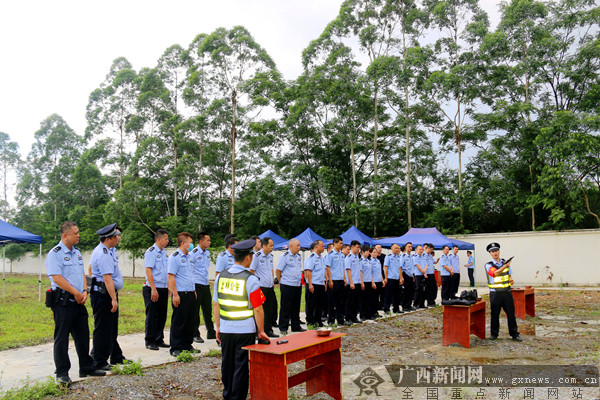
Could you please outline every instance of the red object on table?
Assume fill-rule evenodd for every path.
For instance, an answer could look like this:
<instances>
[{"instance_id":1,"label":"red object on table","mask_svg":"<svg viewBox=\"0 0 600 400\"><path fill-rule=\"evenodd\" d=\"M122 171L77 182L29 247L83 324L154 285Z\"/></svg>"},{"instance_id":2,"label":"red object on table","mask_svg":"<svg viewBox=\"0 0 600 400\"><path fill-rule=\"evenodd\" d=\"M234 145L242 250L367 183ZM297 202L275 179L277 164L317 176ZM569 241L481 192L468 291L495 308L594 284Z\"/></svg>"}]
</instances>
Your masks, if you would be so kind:
<instances>
[{"instance_id":1,"label":"red object on table","mask_svg":"<svg viewBox=\"0 0 600 400\"><path fill-rule=\"evenodd\" d=\"M470 306L464 305L444 305L443 318L443 347L454 343L458 343L464 347L470 348L470 335L474 334L480 338L485 340L485 320L486 302L480 301Z\"/></svg>"},{"instance_id":2,"label":"red object on table","mask_svg":"<svg viewBox=\"0 0 600 400\"><path fill-rule=\"evenodd\" d=\"M318 337L314 329L305 332L288 335L284 337L289 343L279 345L272 339L269 345L257 344L243 347L249 351L250 387L250 395L252 400L288 400L288 389L306 381L306 391L308 396L324 391L335 399L342 399L341 384L341 337L346 334L334 332L325 337ZM305 371L288 377L287 372L287 365L297 362L305 359Z\"/></svg>"},{"instance_id":3,"label":"red object on table","mask_svg":"<svg viewBox=\"0 0 600 400\"><path fill-rule=\"evenodd\" d=\"M535 292L534 288L512 288L511 290L514 302L515 310L515 316L520 319L525 320L527 314L535 318Z\"/></svg>"}]
</instances>

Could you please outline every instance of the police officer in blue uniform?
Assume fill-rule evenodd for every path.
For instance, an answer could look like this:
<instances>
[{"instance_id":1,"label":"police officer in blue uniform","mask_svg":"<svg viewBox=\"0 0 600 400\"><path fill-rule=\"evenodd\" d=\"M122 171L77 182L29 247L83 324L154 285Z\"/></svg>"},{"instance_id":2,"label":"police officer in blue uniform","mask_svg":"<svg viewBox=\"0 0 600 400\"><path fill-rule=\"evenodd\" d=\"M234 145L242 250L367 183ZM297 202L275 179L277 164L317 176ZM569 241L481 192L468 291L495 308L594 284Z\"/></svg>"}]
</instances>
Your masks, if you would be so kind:
<instances>
[{"instance_id":1,"label":"police officer in blue uniform","mask_svg":"<svg viewBox=\"0 0 600 400\"><path fill-rule=\"evenodd\" d=\"M88 294L87 288L84 287L85 277L83 258L79 250L73 246L79 242L79 230L76 224L72 222L64 222L61 226L61 240L48 254L46 260L46 268L51 283L52 291L47 295L51 297L49 304L53 312L55 324L54 337L54 353L55 373L59 383L67 385L71 383L68 373L71 366L68 354L69 334L72 334L79 361L79 377L94 376L104 376L106 371L96 370L93 360L89 353L89 337L88 314L85 304Z\"/></svg>"},{"instance_id":2,"label":"police officer in blue uniform","mask_svg":"<svg viewBox=\"0 0 600 400\"><path fill-rule=\"evenodd\" d=\"M226 249L218 255L216 260L215 271L216 275L234 265L234 252L231 248L232 244L238 243L238 239L233 236L226 236L225 245Z\"/></svg>"},{"instance_id":3,"label":"police officer in blue uniform","mask_svg":"<svg viewBox=\"0 0 600 400\"><path fill-rule=\"evenodd\" d=\"M440 256L439 261L441 274L442 288L441 293L442 301L451 299L453 296L453 289L452 276L454 275L454 271L448 254L449 252L449 246L444 245L442 249L442 256Z\"/></svg>"},{"instance_id":4,"label":"police officer in blue uniform","mask_svg":"<svg viewBox=\"0 0 600 400\"><path fill-rule=\"evenodd\" d=\"M468 275L470 283L470 287L475 287L474 270L475 261L471 251L469 250L467 251L468 261L466 265L465 263L465 267L466 267L468 271Z\"/></svg>"},{"instance_id":5,"label":"police officer in blue uniform","mask_svg":"<svg viewBox=\"0 0 600 400\"><path fill-rule=\"evenodd\" d=\"M402 291L402 307L404 312L416 310L412 305L414 298L414 268L412 256L411 254L412 250L412 243L408 241L405 245L403 249L402 262L402 269L404 281Z\"/></svg>"},{"instance_id":6,"label":"police officer in blue uniform","mask_svg":"<svg viewBox=\"0 0 600 400\"><path fill-rule=\"evenodd\" d=\"M325 302L325 262L321 255L324 250L324 243L319 240L313 243L314 251L304 262L305 280L305 292L306 318L307 324L320 327L324 326L322 319L322 313Z\"/></svg>"},{"instance_id":7,"label":"police officer in blue uniform","mask_svg":"<svg viewBox=\"0 0 600 400\"><path fill-rule=\"evenodd\" d=\"M268 337L264 331L264 312L262 306L265 300L259 285L259 279L248 270L253 258L254 239L249 239L232 245L235 259L235 263L232 267L221 272L215 280L213 299L217 340L221 342L222 356L222 362L221 369L223 386L223 399L228 400L242 400L247 398L249 382L248 351L242 347L254 344L258 332L258 339L268 342Z\"/></svg>"},{"instance_id":8,"label":"police officer in blue uniform","mask_svg":"<svg viewBox=\"0 0 600 400\"><path fill-rule=\"evenodd\" d=\"M372 273L373 281L376 287L374 291L372 302L372 307L373 315L376 319L380 317L378 310L383 308L382 304L380 308L380 299L384 297L383 273L382 269L382 265L379 259L379 250L381 247L376 246L371 248L371 256L370 263L371 261Z\"/></svg>"},{"instance_id":9,"label":"police officer in blue uniform","mask_svg":"<svg viewBox=\"0 0 600 400\"><path fill-rule=\"evenodd\" d=\"M145 270L147 278L142 290L145 306L146 317L145 326L145 344L147 349L152 350L159 350L159 347L169 347L164 341L164 328L167 318L168 298L167 275L167 266L168 256L165 248L168 244L169 239L167 230L159 229L155 233L155 244L148 249L145 254L144 259Z\"/></svg>"},{"instance_id":10,"label":"police officer in blue uniform","mask_svg":"<svg viewBox=\"0 0 600 400\"><path fill-rule=\"evenodd\" d=\"M207 333L207 339L216 339L216 335L212 319L212 302L208 276L210 264L210 252L208 249L212 243L208 232L200 232L197 236L198 240L198 244L189 255L193 266L196 297L194 305L194 336L193 341L199 343L204 343L199 330L200 320L199 313L202 309L203 318Z\"/></svg>"},{"instance_id":11,"label":"police officer in blue uniform","mask_svg":"<svg viewBox=\"0 0 600 400\"><path fill-rule=\"evenodd\" d=\"M288 250L280 256L276 269L277 278L280 283L281 300L281 304L279 316L279 329L282 334L286 334L291 321L291 328L293 332L302 332L307 330L300 326L300 307L302 291L301 281L302 275L301 256L299 252L300 248L300 242L296 239L291 239L288 244Z\"/></svg>"},{"instance_id":12,"label":"police officer in blue uniform","mask_svg":"<svg viewBox=\"0 0 600 400\"><path fill-rule=\"evenodd\" d=\"M425 307L426 291L426 281L427 277L426 256L423 252L423 245L417 245L415 252L412 257L414 269L414 276L415 282L414 286L415 290L414 295L414 307L423 309L428 307Z\"/></svg>"},{"instance_id":13,"label":"police officer in blue uniform","mask_svg":"<svg viewBox=\"0 0 600 400\"><path fill-rule=\"evenodd\" d=\"M121 363L126 360L117 340L118 334L118 319L119 313L118 292L123 286L123 278L119 268L115 247L120 241L120 231L115 223L101 229L96 232L100 237L100 243L93 251L91 256L92 274L91 303L94 315L93 348L93 357L97 369L110 370L109 359L111 364Z\"/></svg>"},{"instance_id":14,"label":"police officer in blue uniform","mask_svg":"<svg viewBox=\"0 0 600 400\"><path fill-rule=\"evenodd\" d=\"M435 271L434 258L432 254L434 249L434 245L430 243L425 243L424 246L425 250L422 257L424 260L426 267L426 291L427 307L435 307L436 305L435 300L436 302L438 288L437 283L435 276Z\"/></svg>"},{"instance_id":15,"label":"police officer in blue uniform","mask_svg":"<svg viewBox=\"0 0 600 400\"><path fill-rule=\"evenodd\" d=\"M400 254L400 246L394 243L391 247L392 253L385 256L384 264L385 299L384 304L384 312L386 315L390 315L390 306L392 306L392 311L395 313L401 313L400 304L401 291L400 287L404 282L402 271L402 257Z\"/></svg>"},{"instance_id":16,"label":"police officer in blue uniform","mask_svg":"<svg viewBox=\"0 0 600 400\"><path fill-rule=\"evenodd\" d=\"M454 245L452 251L454 252L448 256L454 273L451 278L452 282L452 296L456 298L460 284L460 261L458 253L459 249L458 246Z\"/></svg>"},{"instance_id":17,"label":"police officer in blue uniform","mask_svg":"<svg viewBox=\"0 0 600 400\"><path fill-rule=\"evenodd\" d=\"M338 325L344 324L345 306L345 287L346 283L345 276L345 271L344 256L341 251L343 240L340 236L333 238L333 250L327 256L325 260L326 270L326 275L328 283L328 303L329 307L328 324L331 325L337 321Z\"/></svg>"},{"instance_id":18,"label":"police officer in blue uniform","mask_svg":"<svg viewBox=\"0 0 600 400\"><path fill-rule=\"evenodd\" d=\"M256 251L256 247L253 248L254 256L250 268L250 272L254 273L259 280L260 287L265 299L263 306L265 316L264 321L264 329L268 337L276 338L280 336L274 333L273 329L277 324L277 299L274 289L273 252L273 240L268 237L264 237L260 242L261 246L260 250Z\"/></svg>"},{"instance_id":19,"label":"police officer in blue uniform","mask_svg":"<svg viewBox=\"0 0 600 400\"><path fill-rule=\"evenodd\" d=\"M183 350L194 352L199 352L192 347L192 345L195 327L194 322L194 306L196 295L194 281L194 271L192 263L190 261L190 253L193 249L193 236L187 232L182 232L177 237L178 250L173 253L169 258L168 263L168 281L169 287L172 293L172 306L173 310L171 323L170 338L170 354L176 358Z\"/></svg>"},{"instance_id":20,"label":"police officer in blue uniform","mask_svg":"<svg viewBox=\"0 0 600 400\"><path fill-rule=\"evenodd\" d=\"M361 254L360 263L364 290L362 290L360 298L360 320L374 320L374 315L377 311L376 307L372 309L373 297L375 294L376 286L374 282L372 274L371 253L371 247L367 244L361 245Z\"/></svg>"},{"instance_id":21,"label":"police officer in blue uniform","mask_svg":"<svg viewBox=\"0 0 600 400\"><path fill-rule=\"evenodd\" d=\"M492 260L485 264L486 275L488 280L488 285L490 292L490 306L491 310L490 333L490 340L496 340L499 333L499 317L501 309L504 309L507 317L508 327L510 336L516 341L522 341L519 333L515 315L514 301L511 291L511 287L514 282L512 278L511 262L500 258L500 245L495 242L487 245L486 249L492 257Z\"/></svg>"},{"instance_id":22,"label":"police officer in blue uniform","mask_svg":"<svg viewBox=\"0 0 600 400\"><path fill-rule=\"evenodd\" d=\"M350 252L345 259L345 263L347 284L345 323L348 326L354 323L362 323L362 321L357 318L357 313L359 308L361 292L364 290L364 286L359 255L361 246L359 241L353 240L350 245Z\"/></svg>"}]
</instances>

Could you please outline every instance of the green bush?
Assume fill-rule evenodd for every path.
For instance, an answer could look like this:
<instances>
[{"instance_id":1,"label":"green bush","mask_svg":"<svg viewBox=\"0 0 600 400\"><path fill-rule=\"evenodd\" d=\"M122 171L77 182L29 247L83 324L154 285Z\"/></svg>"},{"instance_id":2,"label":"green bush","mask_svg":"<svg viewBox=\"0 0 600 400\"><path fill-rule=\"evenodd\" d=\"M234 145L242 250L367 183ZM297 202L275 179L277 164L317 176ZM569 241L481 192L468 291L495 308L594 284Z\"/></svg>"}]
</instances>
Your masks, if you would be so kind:
<instances>
[{"instance_id":1,"label":"green bush","mask_svg":"<svg viewBox=\"0 0 600 400\"><path fill-rule=\"evenodd\" d=\"M195 357L194 356L192 353L186 350L183 350L177 357L177 361L182 362L189 362L193 361Z\"/></svg>"},{"instance_id":2,"label":"green bush","mask_svg":"<svg viewBox=\"0 0 600 400\"><path fill-rule=\"evenodd\" d=\"M221 357L221 353L222 354L220 349L210 349L208 353L204 356L209 357Z\"/></svg>"},{"instance_id":3,"label":"green bush","mask_svg":"<svg viewBox=\"0 0 600 400\"><path fill-rule=\"evenodd\" d=\"M42 399L48 396L57 397L65 394L68 392L68 388L60 385L49 375L45 381L32 381L28 378L21 382L22 386L18 388L11 389L4 392L0 392L0 400L35 400Z\"/></svg>"},{"instance_id":4,"label":"green bush","mask_svg":"<svg viewBox=\"0 0 600 400\"><path fill-rule=\"evenodd\" d=\"M121 364L114 365L111 369L111 372L116 375L135 375L142 376L144 375L142 370L141 359L139 359L135 362L129 360L125 361Z\"/></svg>"}]
</instances>

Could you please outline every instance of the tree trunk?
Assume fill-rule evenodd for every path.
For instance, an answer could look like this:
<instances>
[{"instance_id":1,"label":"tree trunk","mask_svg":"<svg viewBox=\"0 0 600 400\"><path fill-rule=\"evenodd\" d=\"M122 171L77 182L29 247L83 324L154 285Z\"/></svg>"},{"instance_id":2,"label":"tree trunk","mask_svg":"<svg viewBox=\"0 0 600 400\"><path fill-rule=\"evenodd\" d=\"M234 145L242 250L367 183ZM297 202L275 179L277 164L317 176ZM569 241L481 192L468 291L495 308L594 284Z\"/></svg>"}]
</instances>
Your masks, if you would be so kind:
<instances>
[{"instance_id":1,"label":"tree trunk","mask_svg":"<svg viewBox=\"0 0 600 400\"><path fill-rule=\"evenodd\" d=\"M203 137L202 130L200 131L199 152L199 168L198 191L198 210L202 209L201 208L202 196L202 176L203 162L202 158L203 146ZM202 224L200 218L198 222L198 227L199 231L202 231Z\"/></svg>"},{"instance_id":2,"label":"tree trunk","mask_svg":"<svg viewBox=\"0 0 600 400\"><path fill-rule=\"evenodd\" d=\"M237 125L236 114L237 101L236 94L237 94L234 89L232 92L232 104L233 108L232 129L232 140L231 147L232 145L231 160L232 164L231 168L232 174L232 186L230 202L230 234L234 234L234 211L235 189L235 168L236 140L237 130L236 123Z\"/></svg>"},{"instance_id":3,"label":"tree trunk","mask_svg":"<svg viewBox=\"0 0 600 400\"><path fill-rule=\"evenodd\" d=\"M530 190L531 196L533 196L534 190L533 173L531 164L529 164L530 180ZM536 230L535 215L535 209L533 205L531 208L531 222L532 230Z\"/></svg>"},{"instance_id":4,"label":"tree trunk","mask_svg":"<svg viewBox=\"0 0 600 400\"><path fill-rule=\"evenodd\" d=\"M7 199L7 162L5 159L4 164L4 188L3 186L4 192L4 197L3 214L3 218L6 222L7 218L7 204L8 206ZM11 269L12 267L12 262L11 264Z\"/></svg>"},{"instance_id":5,"label":"tree trunk","mask_svg":"<svg viewBox=\"0 0 600 400\"><path fill-rule=\"evenodd\" d=\"M174 178L174 183L173 181L174 187L173 193L174 199L174 216L177 217L178 215L178 203L177 199L178 195L177 188L177 173L178 159L177 148L177 144L175 141L175 136L174 138L174 173L175 171Z\"/></svg>"},{"instance_id":6,"label":"tree trunk","mask_svg":"<svg viewBox=\"0 0 600 400\"><path fill-rule=\"evenodd\" d=\"M405 88L405 113L406 135L406 175L407 197L407 208L408 228L410 229L412 226L412 215L411 194L411 190L410 181L411 177L410 160L410 138L409 115L409 90L407 85Z\"/></svg>"},{"instance_id":7,"label":"tree trunk","mask_svg":"<svg viewBox=\"0 0 600 400\"><path fill-rule=\"evenodd\" d=\"M132 256L132 277L135 277L135 264L136 258L134 254Z\"/></svg>"},{"instance_id":8,"label":"tree trunk","mask_svg":"<svg viewBox=\"0 0 600 400\"><path fill-rule=\"evenodd\" d=\"M353 136L351 131L349 137L350 138L351 160L352 169L353 187L353 193L354 215L355 220L354 225L358 228L358 220L357 197L357 193L356 174L356 170L354 156L354 151Z\"/></svg>"},{"instance_id":9,"label":"tree trunk","mask_svg":"<svg viewBox=\"0 0 600 400\"><path fill-rule=\"evenodd\" d=\"M122 189L123 187L123 125L121 122L120 127L120 146L119 151L120 155L119 162L119 188Z\"/></svg>"},{"instance_id":10,"label":"tree trunk","mask_svg":"<svg viewBox=\"0 0 600 400\"><path fill-rule=\"evenodd\" d=\"M374 92L374 136L373 143L374 161L373 165L374 171L374 198L376 207L375 210L377 210L378 198L378 89L376 85ZM375 212L374 217L374 221L373 236L376 237L377 235L377 212Z\"/></svg>"}]
</instances>

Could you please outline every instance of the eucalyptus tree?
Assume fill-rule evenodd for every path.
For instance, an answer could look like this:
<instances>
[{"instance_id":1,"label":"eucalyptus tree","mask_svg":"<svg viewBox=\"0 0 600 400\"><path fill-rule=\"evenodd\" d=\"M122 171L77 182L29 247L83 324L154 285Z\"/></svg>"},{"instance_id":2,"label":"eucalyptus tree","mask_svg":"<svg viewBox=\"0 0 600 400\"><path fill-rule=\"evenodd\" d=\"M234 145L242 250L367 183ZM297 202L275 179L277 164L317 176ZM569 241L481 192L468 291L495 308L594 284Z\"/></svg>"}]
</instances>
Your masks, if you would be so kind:
<instances>
[{"instance_id":1,"label":"eucalyptus tree","mask_svg":"<svg viewBox=\"0 0 600 400\"><path fill-rule=\"evenodd\" d=\"M475 78L478 66L477 51L482 39L487 32L489 23L487 15L479 6L477 0L428 0L426 3L429 10L434 35L438 37L434 46L436 56L435 64L425 86L424 97L435 102L445 122L440 126L433 127L440 133L442 145L454 140L458 156L458 196L460 212L460 225L464 222L462 168L462 151L465 142L474 141L482 138L472 128L470 118L478 104L479 84Z\"/></svg>"},{"instance_id":2,"label":"eucalyptus tree","mask_svg":"<svg viewBox=\"0 0 600 400\"><path fill-rule=\"evenodd\" d=\"M0 132L0 173L2 177L3 187L2 219L7 220L8 214L8 186L9 172L16 171L19 166L21 161L18 149L18 143L10 141L10 136L4 132Z\"/></svg>"},{"instance_id":3,"label":"eucalyptus tree","mask_svg":"<svg viewBox=\"0 0 600 400\"><path fill-rule=\"evenodd\" d=\"M230 205L230 233L234 232L234 209L236 185L236 154L238 136L242 136L248 132L248 120L252 117L251 113L256 110L256 105L251 102L245 87L246 83L258 74L277 69L274 62L268 54L253 38L246 28L240 26L236 26L231 29L219 28L210 34L206 36L198 48L198 53L206 62L203 66L207 77L206 80L214 92L215 100L226 106L228 117L226 124L230 133L228 139L231 151L231 182Z\"/></svg>"},{"instance_id":4,"label":"eucalyptus tree","mask_svg":"<svg viewBox=\"0 0 600 400\"><path fill-rule=\"evenodd\" d=\"M118 157L110 156L103 161L103 165L118 165L119 188L123 188L123 181L128 162L130 151L128 151L128 136L130 132L126 127L135 115L138 92L136 83L137 75L130 62L124 56L114 60L104 81L90 94L86 111L86 116L88 124L86 129L85 138L88 142L94 138L103 138L107 137L111 139L111 145L117 140L116 146L117 150L111 154L118 154Z\"/></svg>"}]
</instances>

